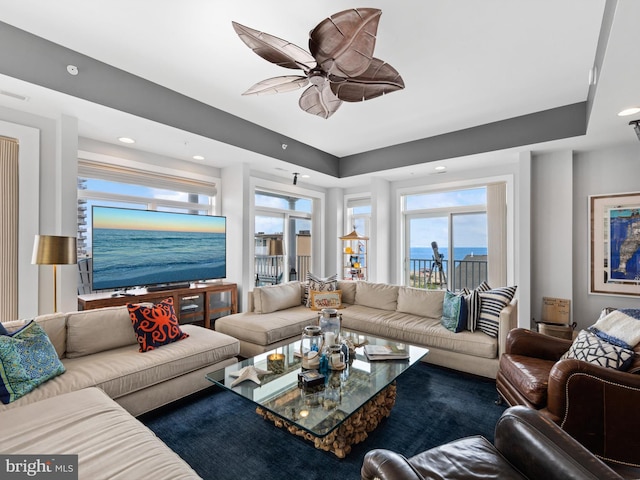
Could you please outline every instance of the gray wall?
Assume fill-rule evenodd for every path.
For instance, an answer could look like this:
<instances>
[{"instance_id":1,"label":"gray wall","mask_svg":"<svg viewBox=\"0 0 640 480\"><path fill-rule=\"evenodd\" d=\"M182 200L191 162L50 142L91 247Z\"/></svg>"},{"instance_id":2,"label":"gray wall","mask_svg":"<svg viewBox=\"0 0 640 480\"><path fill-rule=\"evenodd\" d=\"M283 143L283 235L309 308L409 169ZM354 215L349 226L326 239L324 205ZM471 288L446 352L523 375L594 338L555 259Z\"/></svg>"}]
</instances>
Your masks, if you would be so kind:
<instances>
[{"instance_id":1,"label":"gray wall","mask_svg":"<svg viewBox=\"0 0 640 480\"><path fill-rule=\"evenodd\" d=\"M588 196L594 195L640 191L640 142L629 145L605 148L575 154L573 162L573 254L573 317L580 327L590 326L596 319L603 307L610 306L621 308L640 308L640 297L588 294L589 266L589 237Z\"/></svg>"}]
</instances>

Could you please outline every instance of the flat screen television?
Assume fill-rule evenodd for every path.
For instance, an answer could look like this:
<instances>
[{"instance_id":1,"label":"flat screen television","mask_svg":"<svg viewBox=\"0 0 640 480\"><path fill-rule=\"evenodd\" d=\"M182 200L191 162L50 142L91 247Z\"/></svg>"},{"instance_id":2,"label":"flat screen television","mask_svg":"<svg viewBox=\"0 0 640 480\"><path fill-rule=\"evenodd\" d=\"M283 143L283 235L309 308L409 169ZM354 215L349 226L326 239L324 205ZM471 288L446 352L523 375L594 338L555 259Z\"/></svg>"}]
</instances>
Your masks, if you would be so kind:
<instances>
[{"instance_id":1,"label":"flat screen television","mask_svg":"<svg viewBox=\"0 0 640 480\"><path fill-rule=\"evenodd\" d=\"M226 217L97 206L92 206L92 290L119 289L137 286L154 286L226 278Z\"/></svg>"}]
</instances>

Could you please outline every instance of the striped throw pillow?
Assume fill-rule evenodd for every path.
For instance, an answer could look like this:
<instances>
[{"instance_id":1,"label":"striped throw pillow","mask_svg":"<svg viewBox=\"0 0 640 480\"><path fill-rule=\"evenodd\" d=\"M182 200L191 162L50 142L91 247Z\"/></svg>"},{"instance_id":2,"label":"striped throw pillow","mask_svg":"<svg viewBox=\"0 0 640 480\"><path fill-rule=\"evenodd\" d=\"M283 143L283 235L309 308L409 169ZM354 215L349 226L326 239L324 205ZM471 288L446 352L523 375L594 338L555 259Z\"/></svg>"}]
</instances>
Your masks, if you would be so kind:
<instances>
[{"instance_id":1,"label":"striped throw pillow","mask_svg":"<svg viewBox=\"0 0 640 480\"><path fill-rule=\"evenodd\" d=\"M499 318L501 310L509 304L515 294L517 286L511 287L503 287L494 289L479 293L480 299L480 314L478 319L477 328L486 334L492 337L497 337L499 329Z\"/></svg>"},{"instance_id":2,"label":"striped throw pillow","mask_svg":"<svg viewBox=\"0 0 640 480\"><path fill-rule=\"evenodd\" d=\"M467 322L466 327L469 331L473 332L477 329L477 325L480 312L481 303L479 293L491 290L487 282L484 281L472 291L468 291L465 287L463 293L467 306Z\"/></svg>"}]
</instances>

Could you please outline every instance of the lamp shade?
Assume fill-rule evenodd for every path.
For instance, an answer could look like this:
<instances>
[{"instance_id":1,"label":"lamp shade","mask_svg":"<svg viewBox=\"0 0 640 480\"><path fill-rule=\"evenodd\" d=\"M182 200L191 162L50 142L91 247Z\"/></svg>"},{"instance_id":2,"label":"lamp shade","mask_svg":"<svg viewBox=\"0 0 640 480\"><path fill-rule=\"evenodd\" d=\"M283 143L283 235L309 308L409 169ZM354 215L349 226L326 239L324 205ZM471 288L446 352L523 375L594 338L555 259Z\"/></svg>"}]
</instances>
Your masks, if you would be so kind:
<instances>
[{"instance_id":1,"label":"lamp shade","mask_svg":"<svg viewBox=\"0 0 640 480\"><path fill-rule=\"evenodd\" d=\"M77 262L76 237L41 235L36 235L33 249L32 264L43 265L55 265L74 264Z\"/></svg>"}]
</instances>

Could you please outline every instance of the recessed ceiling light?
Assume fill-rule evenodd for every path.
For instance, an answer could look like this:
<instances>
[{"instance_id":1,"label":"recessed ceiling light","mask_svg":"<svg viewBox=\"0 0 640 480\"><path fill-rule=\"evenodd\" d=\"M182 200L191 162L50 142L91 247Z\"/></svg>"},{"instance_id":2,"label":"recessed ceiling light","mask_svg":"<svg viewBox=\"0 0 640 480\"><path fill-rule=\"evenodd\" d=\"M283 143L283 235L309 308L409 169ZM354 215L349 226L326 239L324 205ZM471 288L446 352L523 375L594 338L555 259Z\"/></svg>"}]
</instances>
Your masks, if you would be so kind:
<instances>
[{"instance_id":1,"label":"recessed ceiling light","mask_svg":"<svg viewBox=\"0 0 640 480\"><path fill-rule=\"evenodd\" d=\"M621 111L616 115L621 116L625 116L632 115L636 114L640 112L640 107L631 107Z\"/></svg>"},{"instance_id":2,"label":"recessed ceiling light","mask_svg":"<svg viewBox=\"0 0 640 480\"><path fill-rule=\"evenodd\" d=\"M118 140L123 143L130 144L136 143L135 142L135 140L131 138L127 137L119 137Z\"/></svg>"},{"instance_id":3,"label":"recessed ceiling light","mask_svg":"<svg viewBox=\"0 0 640 480\"><path fill-rule=\"evenodd\" d=\"M436 166L434 169L437 171L441 172L446 170L446 167L444 166Z\"/></svg>"},{"instance_id":4,"label":"recessed ceiling light","mask_svg":"<svg viewBox=\"0 0 640 480\"><path fill-rule=\"evenodd\" d=\"M310 178L310 175L306 174L302 174L301 176L300 174L301 178Z\"/></svg>"},{"instance_id":5,"label":"recessed ceiling light","mask_svg":"<svg viewBox=\"0 0 640 480\"><path fill-rule=\"evenodd\" d=\"M192 158L195 160L205 160L205 157L200 155L194 155Z\"/></svg>"}]
</instances>

